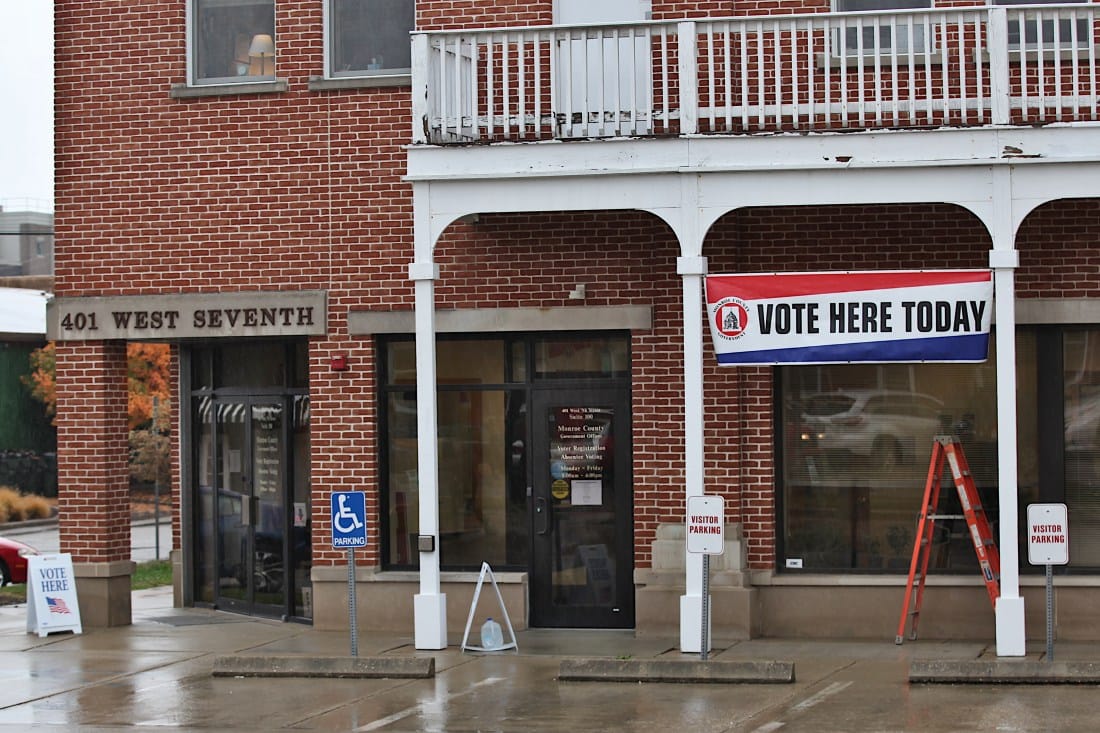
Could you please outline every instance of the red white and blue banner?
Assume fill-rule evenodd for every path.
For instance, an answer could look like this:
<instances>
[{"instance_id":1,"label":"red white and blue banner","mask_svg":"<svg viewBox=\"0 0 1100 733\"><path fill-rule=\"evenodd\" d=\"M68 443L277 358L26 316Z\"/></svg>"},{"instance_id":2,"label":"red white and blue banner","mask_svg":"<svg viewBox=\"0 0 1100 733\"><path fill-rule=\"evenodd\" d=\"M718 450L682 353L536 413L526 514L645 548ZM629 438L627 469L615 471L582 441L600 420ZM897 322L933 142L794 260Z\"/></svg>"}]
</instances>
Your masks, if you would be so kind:
<instances>
[{"instance_id":1,"label":"red white and blue banner","mask_svg":"<svg viewBox=\"0 0 1100 733\"><path fill-rule=\"evenodd\" d=\"M981 362L987 359L993 295L992 273L988 270L945 270L937 271L895 271L714 275L705 278L708 319L719 364L813 364L863 362Z\"/></svg>"}]
</instances>

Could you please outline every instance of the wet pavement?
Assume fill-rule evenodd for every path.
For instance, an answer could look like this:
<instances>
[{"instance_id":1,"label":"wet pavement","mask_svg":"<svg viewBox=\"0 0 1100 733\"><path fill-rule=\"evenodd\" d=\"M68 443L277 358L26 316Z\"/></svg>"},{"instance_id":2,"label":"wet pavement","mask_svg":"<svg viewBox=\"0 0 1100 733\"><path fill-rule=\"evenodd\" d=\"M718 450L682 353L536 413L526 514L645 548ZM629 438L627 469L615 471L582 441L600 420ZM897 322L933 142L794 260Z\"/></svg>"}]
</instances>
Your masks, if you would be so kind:
<instances>
[{"instance_id":1,"label":"wet pavement","mask_svg":"<svg viewBox=\"0 0 1100 733\"><path fill-rule=\"evenodd\" d=\"M567 682L558 679L562 661L579 658L634 660L698 660L698 655L680 655L673 639L636 638L632 632L533 630L518 633L519 652L462 653L457 636L446 651L414 651L411 635L359 634L359 657L433 658L436 676L424 679L216 677L215 662L227 655L347 657L351 646L348 632L319 632L308 626L253 619L203 609L172 609L170 588L134 592L133 626L39 636L26 632L26 606L0 607L0 731L56 728L83 731L115 731L142 728L196 731L563 731L748 731L756 733L814 731L1096 731L1096 684L915 684L907 681L913 660L962 661L991 657L991 644L916 640L897 647L892 640L856 642L795 640L716 641L711 661L786 661L794 664L794 682L782 684ZM1054 650L1059 661L1100 661L1100 644L1057 644ZM1045 640L1029 646L1028 662L1042 661Z\"/></svg>"}]
</instances>

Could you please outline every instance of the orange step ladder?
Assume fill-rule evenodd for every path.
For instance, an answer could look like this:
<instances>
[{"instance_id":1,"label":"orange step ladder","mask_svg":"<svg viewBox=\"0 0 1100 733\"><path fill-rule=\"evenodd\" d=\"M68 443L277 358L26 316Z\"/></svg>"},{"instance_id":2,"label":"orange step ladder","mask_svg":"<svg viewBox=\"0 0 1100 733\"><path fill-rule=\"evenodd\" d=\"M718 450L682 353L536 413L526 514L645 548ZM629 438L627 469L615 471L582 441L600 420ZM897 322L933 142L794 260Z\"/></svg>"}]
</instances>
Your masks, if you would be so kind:
<instances>
[{"instance_id":1,"label":"orange step ladder","mask_svg":"<svg viewBox=\"0 0 1100 733\"><path fill-rule=\"evenodd\" d=\"M936 520L965 518L989 597L994 606L999 595L1000 562L999 553L964 453L957 437L951 436L936 436L934 442L906 589L905 598L895 642L902 645L907 619L911 619L910 640L916 639L919 618L932 546L932 538ZM937 514L942 479L945 461L949 466L963 511L963 516Z\"/></svg>"}]
</instances>

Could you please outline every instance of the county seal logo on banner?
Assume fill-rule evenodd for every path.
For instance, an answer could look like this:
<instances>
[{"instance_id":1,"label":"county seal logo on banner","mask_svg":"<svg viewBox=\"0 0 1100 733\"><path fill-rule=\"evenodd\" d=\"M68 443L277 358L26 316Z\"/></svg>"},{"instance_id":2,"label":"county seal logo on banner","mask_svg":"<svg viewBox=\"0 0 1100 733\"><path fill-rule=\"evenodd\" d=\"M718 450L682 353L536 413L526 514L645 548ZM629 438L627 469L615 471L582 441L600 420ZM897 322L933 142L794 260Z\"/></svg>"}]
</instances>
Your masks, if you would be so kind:
<instances>
[{"instance_id":1,"label":"county seal logo on banner","mask_svg":"<svg viewBox=\"0 0 1100 733\"><path fill-rule=\"evenodd\" d=\"M706 278L708 320L719 364L816 364L862 362L981 362L987 359L992 310L993 284L990 270L839 272L743 275L711 275Z\"/></svg>"}]
</instances>

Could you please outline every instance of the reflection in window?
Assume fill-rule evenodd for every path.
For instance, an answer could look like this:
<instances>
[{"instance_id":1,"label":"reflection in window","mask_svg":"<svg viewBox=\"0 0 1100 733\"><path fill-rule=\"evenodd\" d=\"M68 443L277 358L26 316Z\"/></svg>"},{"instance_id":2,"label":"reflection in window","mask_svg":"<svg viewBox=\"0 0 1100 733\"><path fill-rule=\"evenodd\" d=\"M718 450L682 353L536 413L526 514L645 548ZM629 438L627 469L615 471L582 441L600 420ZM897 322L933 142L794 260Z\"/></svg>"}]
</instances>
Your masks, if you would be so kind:
<instances>
[{"instance_id":1,"label":"reflection in window","mask_svg":"<svg viewBox=\"0 0 1100 733\"><path fill-rule=\"evenodd\" d=\"M191 54L194 83L225 83L274 79L276 55L274 19L274 0L194 0L192 16Z\"/></svg>"},{"instance_id":2,"label":"reflection in window","mask_svg":"<svg viewBox=\"0 0 1100 733\"><path fill-rule=\"evenodd\" d=\"M527 568L530 550L529 449L528 402L537 380L570 378L603 379L629 376L629 336L622 334L583 336L442 337L436 342L440 551L440 562L445 569L477 569L484 560L496 567ZM384 566L396 568L417 567L420 558L416 542L419 525L418 443L415 344L412 338L396 337L380 341L379 357L383 365L381 402L384 427L382 443L385 529ZM534 353L534 370L526 354Z\"/></svg>"},{"instance_id":3,"label":"reflection in window","mask_svg":"<svg viewBox=\"0 0 1100 733\"><path fill-rule=\"evenodd\" d=\"M522 430L524 416L508 403L520 398L500 390L474 391L440 391L438 400L439 522L441 559L450 567L478 567L483 560L499 566L524 563L526 547L523 531L526 520L526 464L515 466L517 455L510 447L517 426ZM416 538L419 518L415 418L415 394L395 391L388 396L389 434L388 466L389 486L389 562L400 565L417 564ZM521 442L518 457L523 458Z\"/></svg>"},{"instance_id":4,"label":"reflection in window","mask_svg":"<svg viewBox=\"0 0 1100 733\"><path fill-rule=\"evenodd\" d=\"M292 451L291 456L292 478L291 493L292 497L291 564L294 573L293 586L295 593L293 604L294 615L302 617L312 617L312 583L310 578L312 545L311 540L310 465L310 397L303 395L292 397L291 434Z\"/></svg>"},{"instance_id":5,"label":"reflection in window","mask_svg":"<svg viewBox=\"0 0 1100 733\"><path fill-rule=\"evenodd\" d=\"M457 339L453 340L441 340L436 343L437 378L441 384L501 384L504 380L504 344L499 341ZM415 341L393 341L387 350L387 370L392 384L415 385Z\"/></svg>"},{"instance_id":6,"label":"reflection in window","mask_svg":"<svg viewBox=\"0 0 1100 733\"><path fill-rule=\"evenodd\" d=\"M625 376L629 371L629 343L621 337L611 336L604 338L548 338L539 340L535 345L535 379L590 377L608 377Z\"/></svg>"},{"instance_id":7,"label":"reflection in window","mask_svg":"<svg viewBox=\"0 0 1100 733\"><path fill-rule=\"evenodd\" d=\"M1066 331L1063 350L1064 387L1065 502L1067 506L1069 525L1069 557L1071 567L1100 567L1100 331Z\"/></svg>"},{"instance_id":8,"label":"reflection in window","mask_svg":"<svg viewBox=\"0 0 1100 733\"><path fill-rule=\"evenodd\" d=\"M982 364L905 364L786 367L781 369L783 558L778 563L787 568L786 559L801 560L803 570L830 571L907 572L912 555L917 519L924 490L934 436L957 435L962 445L988 516L995 522L998 507L996 389L992 344L989 361ZM1018 336L1020 495L1037 496L1035 350L1032 334ZM977 562L964 520L938 520L931 559L935 570L976 570ZM962 514L952 482L944 482L939 511L948 514Z\"/></svg>"},{"instance_id":9,"label":"reflection in window","mask_svg":"<svg viewBox=\"0 0 1100 733\"><path fill-rule=\"evenodd\" d=\"M198 529L195 541L194 583L196 600L213 604L215 597L215 584L219 576L216 568L215 534L212 528L216 525L214 471L214 440L212 399L208 396L193 400L194 430L194 471L197 493L194 504L195 525Z\"/></svg>"},{"instance_id":10,"label":"reflection in window","mask_svg":"<svg viewBox=\"0 0 1100 733\"><path fill-rule=\"evenodd\" d=\"M330 57L330 76L362 76L382 74L409 74L411 65L411 50L409 34L414 29L415 15L414 0L330 0L328 37Z\"/></svg>"}]
</instances>

